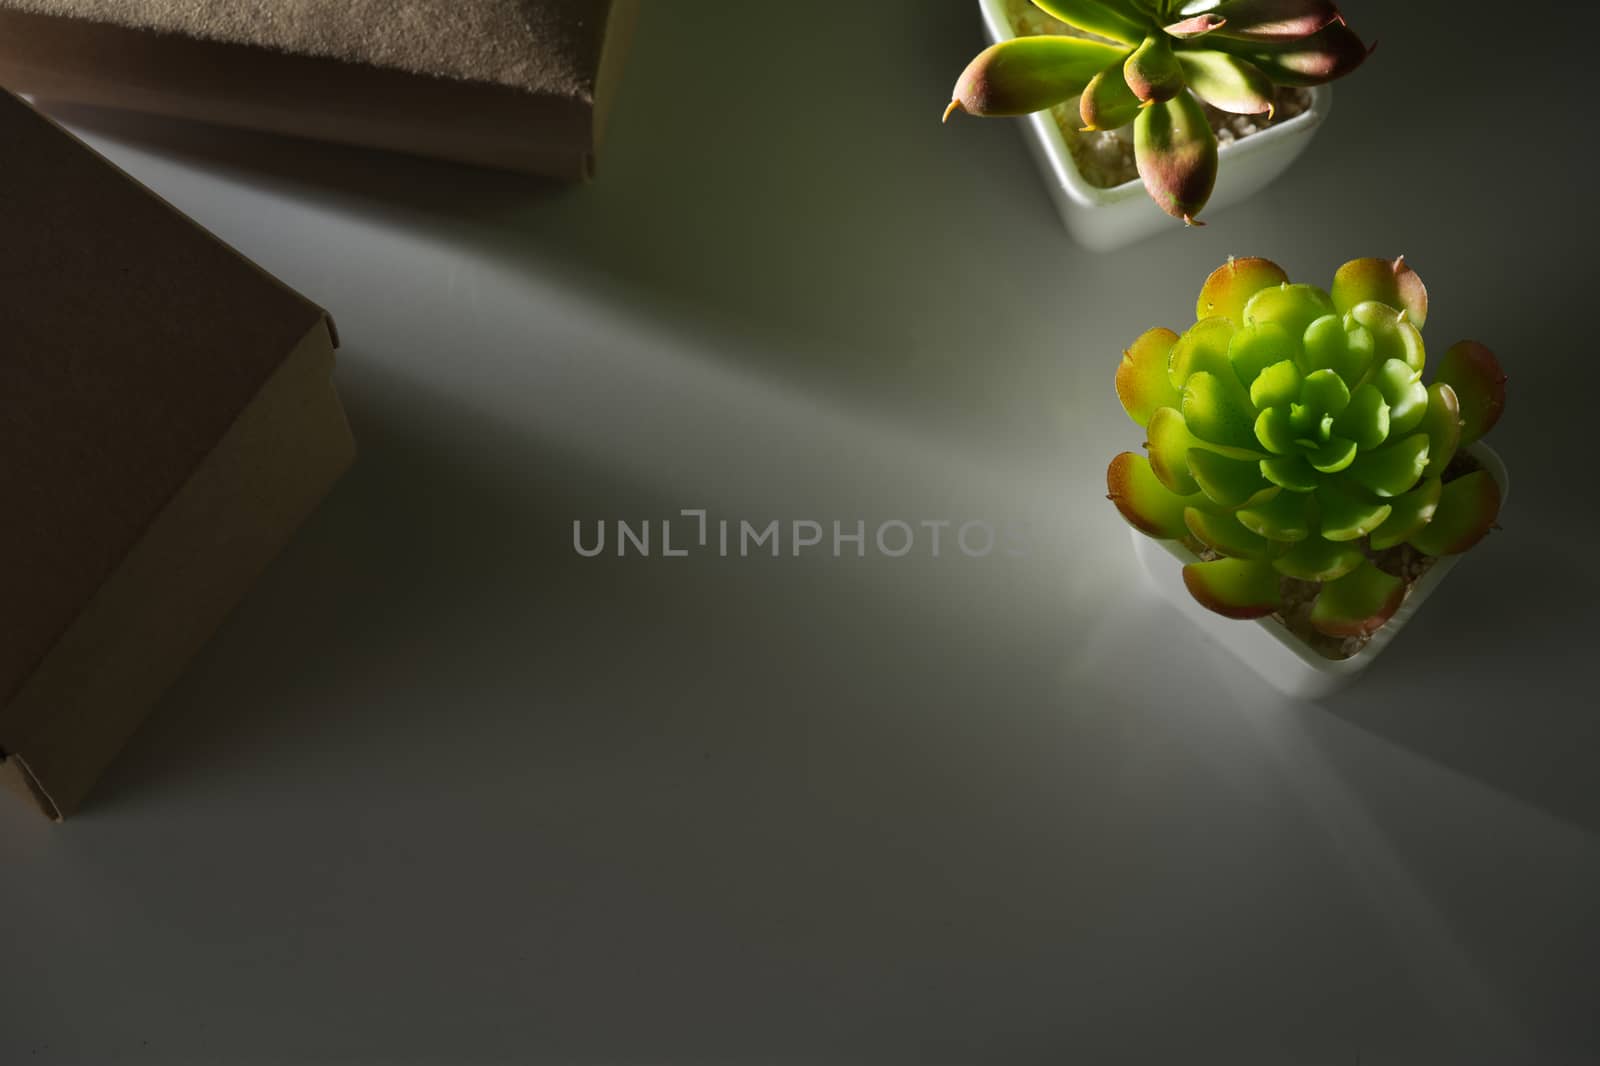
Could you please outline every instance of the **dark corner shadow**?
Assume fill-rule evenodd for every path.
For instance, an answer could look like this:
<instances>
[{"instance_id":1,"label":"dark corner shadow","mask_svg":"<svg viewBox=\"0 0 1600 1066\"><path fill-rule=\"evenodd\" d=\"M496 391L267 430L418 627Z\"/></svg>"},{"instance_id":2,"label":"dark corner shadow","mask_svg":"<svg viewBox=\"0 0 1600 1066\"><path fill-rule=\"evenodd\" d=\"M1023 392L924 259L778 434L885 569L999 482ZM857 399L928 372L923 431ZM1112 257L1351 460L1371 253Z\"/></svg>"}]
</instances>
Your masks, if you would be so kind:
<instances>
[{"instance_id":1,"label":"dark corner shadow","mask_svg":"<svg viewBox=\"0 0 1600 1066\"><path fill-rule=\"evenodd\" d=\"M468 649L502 668L509 654L533 672L541 656L594 657L596 672L607 671L605 641L591 639L623 601L622 592L667 600L682 592L650 587L654 581L692 582L692 567L628 568L625 560L581 560L572 549L572 520L578 516L670 513L654 492L519 426L495 425L469 411L447 411L421 430L406 413L451 406L449 399L378 371L367 372L365 389L346 398L361 453L357 462L168 693L90 798L83 815L203 792L241 767L303 761L311 750L335 747L358 751L432 751L442 713L457 727L471 729L481 711L466 693L448 692L424 714L425 701L374 697L436 684L437 645ZM493 466L466 458L448 437L451 427L467 426L504 461ZM445 668L472 672L457 661Z\"/></svg>"},{"instance_id":2,"label":"dark corner shadow","mask_svg":"<svg viewBox=\"0 0 1600 1066\"><path fill-rule=\"evenodd\" d=\"M1600 633L1600 585L1591 572L1564 558L1561 543L1532 534L1464 561L1358 686L1323 703L1326 710L1379 737L1588 830L1600 832L1600 780L1594 773L1594 753L1600 749L1600 722L1589 696L1571 687L1573 656L1589 654L1574 642Z\"/></svg>"}]
</instances>

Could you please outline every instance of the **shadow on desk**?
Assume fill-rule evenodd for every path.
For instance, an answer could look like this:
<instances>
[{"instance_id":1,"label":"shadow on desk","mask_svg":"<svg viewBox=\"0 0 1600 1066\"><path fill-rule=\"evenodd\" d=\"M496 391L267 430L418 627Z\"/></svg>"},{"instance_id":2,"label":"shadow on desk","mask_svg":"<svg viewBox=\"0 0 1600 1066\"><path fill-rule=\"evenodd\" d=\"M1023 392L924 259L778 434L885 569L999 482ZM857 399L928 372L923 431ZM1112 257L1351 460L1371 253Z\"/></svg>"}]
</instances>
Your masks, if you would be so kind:
<instances>
[{"instance_id":1,"label":"shadow on desk","mask_svg":"<svg viewBox=\"0 0 1600 1066\"><path fill-rule=\"evenodd\" d=\"M270 781L280 773L303 796L308 776L371 773L393 783L392 771L408 767L423 790L452 750L467 752L454 771L469 776L484 736L510 708L559 732L562 707L536 699L544 672L614 677L628 656L616 643L662 622L640 604L673 605L700 576L692 559L664 568L655 560L583 559L572 548L572 519L600 515L630 520L674 513L678 504L531 431L451 409L451 399L369 367L345 399L361 452L357 463L177 683L90 799L84 819L142 807L209 802L232 780ZM610 703L617 715L650 715L649 701ZM471 455L449 432L472 426ZM619 733L640 726L617 721ZM483 461L486 450L504 463Z\"/></svg>"},{"instance_id":2,"label":"shadow on desk","mask_svg":"<svg viewBox=\"0 0 1600 1066\"><path fill-rule=\"evenodd\" d=\"M1593 772L1594 753L1600 749L1600 717L1593 712L1593 691L1574 683L1574 660L1591 653L1582 643L1600 631L1600 584L1591 567L1560 534L1562 521L1522 509L1514 498L1503 530L1479 546L1439 589L1427 608L1376 663L1361 683L1327 702L1328 711L1380 737L1592 831L1600 830L1600 795Z\"/></svg>"}]
</instances>

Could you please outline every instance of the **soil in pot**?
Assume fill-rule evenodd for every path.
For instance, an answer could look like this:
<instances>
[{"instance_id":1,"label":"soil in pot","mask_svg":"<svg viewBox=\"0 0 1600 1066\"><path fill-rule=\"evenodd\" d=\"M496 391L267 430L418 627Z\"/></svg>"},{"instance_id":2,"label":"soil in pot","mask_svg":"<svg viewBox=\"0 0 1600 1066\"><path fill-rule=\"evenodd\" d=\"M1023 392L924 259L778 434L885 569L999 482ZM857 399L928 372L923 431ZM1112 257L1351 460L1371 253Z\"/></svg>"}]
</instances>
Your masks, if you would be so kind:
<instances>
[{"instance_id":1,"label":"soil in pot","mask_svg":"<svg viewBox=\"0 0 1600 1066\"><path fill-rule=\"evenodd\" d=\"M1131 125L1118 130L1084 132L1076 98L1052 109L1050 114L1061 130L1078 170L1089 184L1101 188L1112 188L1138 179ZM1309 110L1312 100L1311 92L1301 88L1279 87L1275 96L1275 110L1271 119L1263 115L1235 115L1205 105L1205 112L1223 150L1242 139L1280 124ZM1027 0L1008 0L1010 21L1019 36L1050 34L1100 39L1061 22L1046 14Z\"/></svg>"}]
</instances>

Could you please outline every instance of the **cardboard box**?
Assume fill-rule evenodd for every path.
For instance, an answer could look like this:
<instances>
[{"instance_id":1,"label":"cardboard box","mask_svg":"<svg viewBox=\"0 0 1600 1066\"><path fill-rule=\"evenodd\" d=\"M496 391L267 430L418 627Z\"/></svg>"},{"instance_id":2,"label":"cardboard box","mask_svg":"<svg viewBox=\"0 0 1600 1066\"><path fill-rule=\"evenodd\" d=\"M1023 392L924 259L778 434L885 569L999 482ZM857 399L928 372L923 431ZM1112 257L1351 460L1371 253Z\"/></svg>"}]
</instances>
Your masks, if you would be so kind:
<instances>
[{"instance_id":1,"label":"cardboard box","mask_svg":"<svg viewBox=\"0 0 1600 1066\"><path fill-rule=\"evenodd\" d=\"M572 180L591 176L635 14L636 0L346 0L262 0L250 3L194 3L190 0L0 0L0 85L38 97L130 109L431 156Z\"/></svg>"},{"instance_id":2,"label":"cardboard box","mask_svg":"<svg viewBox=\"0 0 1600 1066\"><path fill-rule=\"evenodd\" d=\"M73 811L146 713L354 458L354 444L331 380L336 338L326 313L262 271L16 98L0 92L0 287L6 309L0 343L0 777L55 819Z\"/></svg>"}]
</instances>

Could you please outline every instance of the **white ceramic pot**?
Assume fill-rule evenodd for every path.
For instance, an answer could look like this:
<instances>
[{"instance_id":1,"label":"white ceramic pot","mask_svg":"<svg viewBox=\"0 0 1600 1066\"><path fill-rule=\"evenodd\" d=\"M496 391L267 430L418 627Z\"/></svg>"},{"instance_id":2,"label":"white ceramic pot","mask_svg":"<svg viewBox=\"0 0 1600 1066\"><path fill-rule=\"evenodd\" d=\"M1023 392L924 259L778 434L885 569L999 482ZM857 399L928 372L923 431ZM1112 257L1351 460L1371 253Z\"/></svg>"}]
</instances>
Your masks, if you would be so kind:
<instances>
[{"instance_id":1,"label":"white ceramic pot","mask_svg":"<svg viewBox=\"0 0 1600 1066\"><path fill-rule=\"evenodd\" d=\"M1069 151L1064 134L1050 111L1026 116L1026 138L1041 167L1047 185L1065 225L1077 242L1089 250L1106 251L1127 245L1181 225L1155 205L1138 179L1108 189L1092 185L1081 175ZM1250 198L1282 173L1303 152L1331 109L1332 90L1326 85L1311 88L1311 107L1300 115L1221 148L1216 186L1204 214L1207 219L1221 210ZM1018 36L1007 13L1007 0L978 0L989 36L995 43Z\"/></svg>"},{"instance_id":2,"label":"white ceramic pot","mask_svg":"<svg viewBox=\"0 0 1600 1066\"><path fill-rule=\"evenodd\" d=\"M1328 695L1352 683L1399 633L1464 555L1447 556L1435 562L1415 584L1397 612L1357 654L1343 661L1328 660L1291 633L1287 626L1273 618L1240 622L1217 614L1197 603L1182 580L1182 567L1200 559L1179 542L1153 539L1131 529L1137 555L1159 592L1179 611L1271 684L1290 696L1313 700ZM1506 467L1497 454L1480 442L1466 449L1499 484L1503 507L1510 488Z\"/></svg>"}]
</instances>

